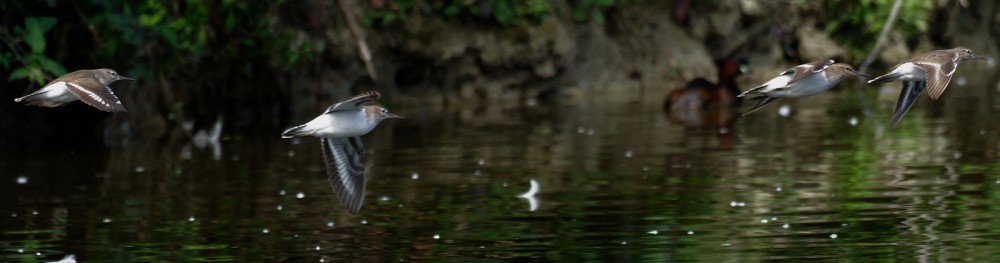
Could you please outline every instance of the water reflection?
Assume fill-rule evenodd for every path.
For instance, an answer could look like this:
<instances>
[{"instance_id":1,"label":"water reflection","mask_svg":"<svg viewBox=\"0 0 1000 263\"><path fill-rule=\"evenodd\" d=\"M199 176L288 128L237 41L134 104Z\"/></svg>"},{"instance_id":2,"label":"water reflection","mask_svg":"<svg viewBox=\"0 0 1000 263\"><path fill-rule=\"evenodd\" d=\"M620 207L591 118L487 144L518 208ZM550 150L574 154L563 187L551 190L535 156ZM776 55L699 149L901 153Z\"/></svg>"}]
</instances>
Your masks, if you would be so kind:
<instances>
[{"instance_id":1,"label":"water reflection","mask_svg":"<svg viewBox=\"0 0 1000 263\"><path fill-rule=\"evenodd\" d=\"M353 218L339 208L337 197L329 188L318 143L274 140L280 127L261 127L268 136L251 136L228 130L220 143L222 158L216 160L211 151L192 151L189 159L181 157L186 140L163 142L156 138L133 137L128 144L114 146L16 147L8 141L0 167L0 188L9 198L0 198L0 261L30 262L58 260L70 253L87 262L156 261L429 261L640 261L644 262L822 260L988 261L995 258L1000 169L996 163L999 127L995 123L970 121L995 114L994 99L975 87L993 87L994 80L969 78L968 95L951 93L936 104L917 105L899 127L887 131L893 98L870 104L870 115L853 92L877 92L851 86L819 96L789 102L790 115L781 117L774 106L733 124L731 148L717 147L723 139L714 134L695 134L663 117L659 103L573 106L511 110L494 108L433 112L422 109L399 109L406 122L386 122L365 137L370 181L364 210ZM540 186L533 196L545 199L540 210L518 197Z\"/></svg>"}]
</instances>

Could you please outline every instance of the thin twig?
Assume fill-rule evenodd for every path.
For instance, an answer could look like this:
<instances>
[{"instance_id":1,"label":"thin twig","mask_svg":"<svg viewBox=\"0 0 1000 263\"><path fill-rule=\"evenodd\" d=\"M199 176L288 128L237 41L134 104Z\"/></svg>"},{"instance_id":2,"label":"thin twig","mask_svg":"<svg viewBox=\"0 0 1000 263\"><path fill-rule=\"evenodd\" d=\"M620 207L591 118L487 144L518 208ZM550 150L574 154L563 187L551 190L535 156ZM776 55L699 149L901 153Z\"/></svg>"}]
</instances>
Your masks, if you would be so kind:
<instances>
[{"instance_id":1,"label":"thin twig","mask_svg":"<svg viewBox=\"0 0 1000 263\"><path fill-rule=\"evenodd\" d=\"M337 4L349 28L352 35L355 39L357 43L359 55L365 64L369 75L370 75L373 80L377 80L377 76L373 65L371 61L372 57L371 53L366 42L364 33L355 20L354 17L349 10L344 0L338 0Z\"/></svg>"},{"instance_id":2,"label":"thin twig","mask_svg":"<svg viewBox=\"0 0 1000 263\"><path fill-rule=\"evenodd\" d=\"M885 22L875 45L864 61L859 68L859 72L866 72L868 68L875 58L880 51L883 45L886 40L888 34L892 27L900 9L903 1L901 0L895 0L889 15Z\"/></svg>"}]
</instances>

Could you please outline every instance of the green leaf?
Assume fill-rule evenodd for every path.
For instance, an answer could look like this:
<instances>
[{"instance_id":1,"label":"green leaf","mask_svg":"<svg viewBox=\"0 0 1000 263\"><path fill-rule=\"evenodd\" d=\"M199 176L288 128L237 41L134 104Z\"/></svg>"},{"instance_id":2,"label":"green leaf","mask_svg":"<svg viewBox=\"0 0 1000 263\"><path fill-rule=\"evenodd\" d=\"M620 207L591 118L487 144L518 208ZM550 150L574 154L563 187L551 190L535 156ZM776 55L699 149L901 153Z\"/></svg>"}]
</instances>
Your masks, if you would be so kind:
<instances>
[{"instance_id":1,"label":"green leaf","mask_svg":"<svg viewBox=\"0 0 1000 263\"><path fill-rule=\"evenodd\" d=\"M24 37L25 41L30 47L33 53L39 54L43 53L46 47L46 41L44 37L45 33L49 31L54 26L56 22L55 18L49 17L29 17L25 19L25 28Z\"/></svg>"},{"instance_id":2,"label":"green leaf","mask_svg":"<svg viewBox=\"0 0 1000 263\"><path fill-rule=\"evenodd\" d=\"M8 77L8 81L13 81L18 79L27 78L30 74L30 70L25 67L24 67L13 70Z\"/></svg>"},{"instance_id":3,"label":"green leaf","mask_svg":"<svg viewBox=\"0 0 1000 263\"><path fill-rule=\"evenodd\" d=\"M47 57L43 56L39 56L37 59L43 70L51 73L56 76L60 76L64 75L68 72L65 67L59 63Z\"/></svg>"}]
</instances>

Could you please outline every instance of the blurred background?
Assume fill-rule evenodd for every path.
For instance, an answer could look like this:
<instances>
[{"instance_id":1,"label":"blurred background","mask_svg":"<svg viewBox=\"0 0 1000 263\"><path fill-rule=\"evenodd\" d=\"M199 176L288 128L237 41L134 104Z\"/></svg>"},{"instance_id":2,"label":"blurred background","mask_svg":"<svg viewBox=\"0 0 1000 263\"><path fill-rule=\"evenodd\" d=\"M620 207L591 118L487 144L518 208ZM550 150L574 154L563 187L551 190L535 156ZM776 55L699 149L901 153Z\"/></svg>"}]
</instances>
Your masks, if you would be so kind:
<instances>
[{"instance_id":1,"label":"blurred background","mask_svg":"<svg viewBox=\"0 0 1000 263\"><path fill-rule=\"evenodd\" d=\"M996 163L1000 125L990 117L999 114L997 67L1000 14L996 1L909 0L823 1L480 0L244 1L0 1L0 120L0 197L0 261L37 262L74 254L86 262L147 261L446 261L573 260L625 262L827 260L980 261L996 258L1000 167ZM962 63L947 92L937 102L922 97L897 127L887 127L900 84L868 85L853 78L819 96L782 101L740 119L744 108L728 95L686 109L669 106L677 90L750 89L795 65L830 57L875 76L918 53L964 46L992 60ZM370 89L385 95L379 103L408 119L386 121L364 138L368 153L368 196L359 216L347 217L327 185L317 139L280 140L281 130L308 121L333 103ZM108 67L137 80L110 85L129 112L109 115L77 101L60 108L38 108L12 103L66 72ZM538 208L518 196L529 190L531 179L540 184Z\"/></svg>"}]
</instances>

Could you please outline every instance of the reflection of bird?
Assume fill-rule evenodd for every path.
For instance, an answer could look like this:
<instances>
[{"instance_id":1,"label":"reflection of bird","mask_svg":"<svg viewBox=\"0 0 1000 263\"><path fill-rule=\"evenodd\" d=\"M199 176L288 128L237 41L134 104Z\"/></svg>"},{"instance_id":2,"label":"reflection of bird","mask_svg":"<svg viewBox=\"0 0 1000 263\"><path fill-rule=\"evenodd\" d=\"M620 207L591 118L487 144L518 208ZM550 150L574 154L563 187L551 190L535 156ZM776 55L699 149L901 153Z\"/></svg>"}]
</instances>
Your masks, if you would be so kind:
<instances>
[{"instance_id":1,"label":"reflection of bird","mask_svg":"<svg viewBox=\"0 0 1000 263\"><path fill-rule=\"evenodd\" d=\"M848 77L855 76L867 76L855 71L851 66L843 63L834 64L834 60L821 60L810 63L800 65L786 70L768 82L758 87L749 90L739 95L741 97L752 95L759 95L751 99L758 100L755 104L742 115L746 115L755 111L773 102L779 98L800 98L815 95L829 89Z\"/></svg>"},{"instance_id":2,"label":"reflection of bird","mask_svg":"<svg viewBox=\"0 0 1000 263\"><path fill-rule=\"evenodd\" d=\"M42 88L28 95L15 99L15 103L25 101L27 105L47 107L57 107L76 100L80 100L89 105L103 111L112 112L125 112L126 110L120 101L108 86L112 83L119 80L133 80L130 78L118 75L116 71L109 69L97 69L93 70L80 70L69 73L54 80Z\"/></svg>"},{"instance_id":3,"label":"reflection of bird","mask_svg":"<svg viewBox=\"0 0 1000 263\"><path fill-rule=\"evenodd\" d=\"M914 56L911 60L897 65L887 74L872 79L867 83L883 83L898 80L902 81L903 86L896 104L892 119L891 125L895 126L915 102L924 88L928 87L928 95L933 100L938 99L947 87L958 65L963 62L970 59L987 59L973 54L971 50L959 47L954 49L933 51Z\"/></svg>"},{"instance_id":4,"label":"reflection of bird","mask_svg":"<svg viewBox=\"0 0 1000 263\"><path fill-rule=\"evenodd\" d=\"M320 137L322 150L326 165L328 177L331 186L341 202L350 214L357 214L363 202L365 183L364 173L365 165L365 153L360 136L368 133L372 130L382 121L389 118L403 118L388 112L385 108L375 105L365 105L380 98L380 93L370 91L330 106L325 112L308 123L291 128L282 133L282 138L289 138L303 136Z\"/></svg>"}]
</instances>

